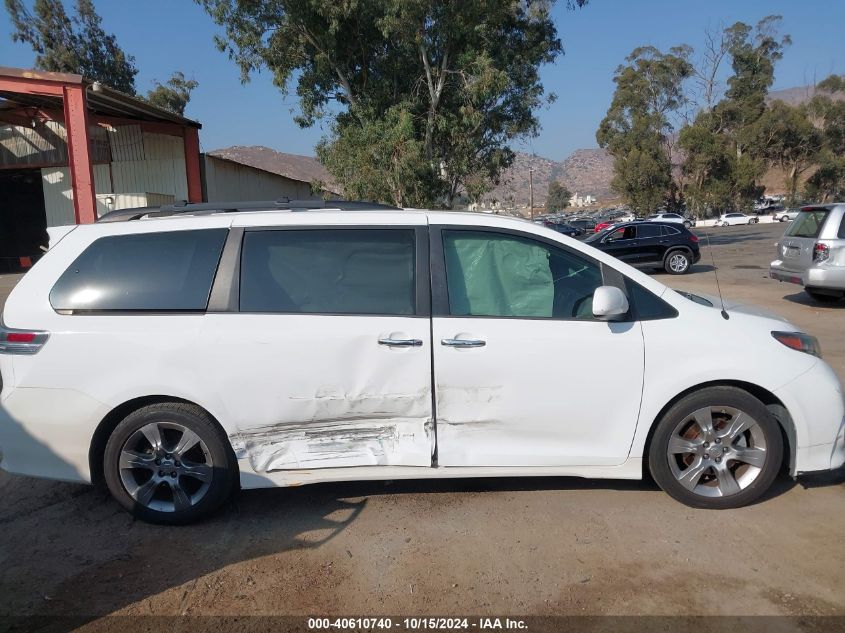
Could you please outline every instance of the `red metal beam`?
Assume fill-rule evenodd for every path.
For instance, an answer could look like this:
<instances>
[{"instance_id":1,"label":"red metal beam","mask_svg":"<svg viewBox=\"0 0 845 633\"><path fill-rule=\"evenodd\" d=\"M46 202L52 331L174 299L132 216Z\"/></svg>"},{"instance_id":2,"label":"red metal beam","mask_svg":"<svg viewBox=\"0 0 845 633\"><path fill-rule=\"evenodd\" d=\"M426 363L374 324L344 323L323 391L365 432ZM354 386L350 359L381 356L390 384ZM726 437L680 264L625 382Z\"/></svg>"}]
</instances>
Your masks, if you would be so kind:
<instances>
[{"instance_id":1,"label":"red metal beam","mask_svg":"<svg viewBox=\"0 0 845 633\"><path fill-rule=\"evenodd\" d=\"M81 86L65 86L64 91L64 118L67 130L68 159L70 170L76 224L93 223L96 219L96 204L88 125L88 116L85 92L85 88Z\"/></svg>"},{"instance_id":2,"label":"red metal beam","mask_svg":"<svg viewBox=\"0 0 845 633\"><path fill-rule=\"evenodd\" d=\"M184 130L184 149L186 165L188 196L188 202L202 202L202 192L200 172L199 146L198 129L191 127L186 127Z\"/></svg>"},{"instance_id":3,"label":"red metal beam","mask_svg":"<svg viewBox=\"0 0 845 633\"><path fill-rule=\"evenodd\" d=\"M47 96L63 96L63 92L65 88L70 86L71 84L64 85L59 83L46 83L36 79L20 77L16 78L0 76L0 91Z\"/></svg>"}]
</instances>

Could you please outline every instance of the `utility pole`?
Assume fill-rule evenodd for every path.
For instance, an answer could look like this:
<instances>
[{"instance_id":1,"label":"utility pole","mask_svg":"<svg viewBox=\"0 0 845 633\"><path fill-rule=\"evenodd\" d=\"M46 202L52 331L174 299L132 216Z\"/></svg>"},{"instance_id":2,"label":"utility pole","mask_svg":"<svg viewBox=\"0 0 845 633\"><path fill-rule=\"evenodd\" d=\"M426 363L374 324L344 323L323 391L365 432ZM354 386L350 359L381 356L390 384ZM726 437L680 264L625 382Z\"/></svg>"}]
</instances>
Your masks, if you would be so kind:
<instances>
[{"instance_id":1,"label":"utility pole","mask_svg":"<svg viewBox=\"0 0 845 633\"><path fill-rule=\"evenodd\" d=\"M530 167L529 172L529 191L530 219L533 220L534 218L534 204L533 181L533 175L534 169Z\"/></svg>"}]
</instances>

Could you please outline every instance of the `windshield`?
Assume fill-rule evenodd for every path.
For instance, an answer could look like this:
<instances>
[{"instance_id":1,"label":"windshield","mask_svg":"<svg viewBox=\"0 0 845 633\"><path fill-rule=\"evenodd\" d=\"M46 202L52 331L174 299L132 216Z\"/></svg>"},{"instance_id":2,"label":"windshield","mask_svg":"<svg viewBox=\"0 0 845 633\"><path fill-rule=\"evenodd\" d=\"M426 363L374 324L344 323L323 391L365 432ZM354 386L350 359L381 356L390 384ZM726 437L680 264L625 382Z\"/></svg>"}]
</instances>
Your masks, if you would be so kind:
<instances>
[{"instance_id":1,"label":"windshield","mask_svg":"<svg viewBox=\"0 0 845 633\"><path fill-rule=\"evenodd\" d=\"M599 241L605 236L609 234L613 230L613 226L602 230L596 233L593 233L583 240L584 243L590 243Z\"/></svg>"},{"instance_id":2,"label":"windshield","mask_svg":"<svg viewBox=\"0 0 845 633\"><path fill-rule=\"evenodd\" d=\"M829 209L818 208L801 211L790 225L785 235L790 237L809 238L817 238L821 230L826 218L829 213Z\"/></svg>"}]
</instances>

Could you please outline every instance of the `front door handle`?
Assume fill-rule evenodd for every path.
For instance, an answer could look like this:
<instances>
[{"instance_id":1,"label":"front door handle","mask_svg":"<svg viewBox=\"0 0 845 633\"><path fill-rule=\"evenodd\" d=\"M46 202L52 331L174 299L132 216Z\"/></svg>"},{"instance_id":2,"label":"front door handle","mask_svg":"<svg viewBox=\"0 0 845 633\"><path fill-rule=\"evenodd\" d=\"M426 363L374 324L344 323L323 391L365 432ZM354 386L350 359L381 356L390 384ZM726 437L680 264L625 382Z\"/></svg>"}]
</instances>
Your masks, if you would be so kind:
<instances>
[{"instance_id":1,"label":"front door handle","mask_svg":"<svg viewBox=\"0 0 845 633\"><path fill-rule=\"evenodd\" d=\"M486 341L475 339L460 339L448 338L441 340L441 344L445 346L464 348L482 347L486 345Z\"/></svg>"},{"instance_id":2,"label":"front door handle","mask_svg":"<svg viewBox=\"0 0 845 633\"><path fill-rule=\"evenodd\" d=\"M378 338L378 344L393 347L417 347L422 346L423 342L419 339L396 339L387 337L389 338Z\"/></svg>"}]
</instances>

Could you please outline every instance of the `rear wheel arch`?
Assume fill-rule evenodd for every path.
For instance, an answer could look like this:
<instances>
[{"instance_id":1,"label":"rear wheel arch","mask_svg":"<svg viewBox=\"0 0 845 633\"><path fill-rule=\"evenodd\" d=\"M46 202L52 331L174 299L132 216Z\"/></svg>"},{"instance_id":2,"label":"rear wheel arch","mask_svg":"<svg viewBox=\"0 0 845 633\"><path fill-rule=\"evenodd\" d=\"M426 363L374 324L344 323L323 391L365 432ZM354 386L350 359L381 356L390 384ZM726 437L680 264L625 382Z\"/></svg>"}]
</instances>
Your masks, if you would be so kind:
<instances>
[{"instance_id":1,"label":"rear wheel arch","mask_svg":"<svg viewBox=\"0 0 845 633\"><path fill-rule=\"evenodd\" d=\"M651 422L642 453L644 474L649 472L648 460L653 436L661 419L676 403L687 396L700 390L712 387L731 387L739 389L760 400L777 421L781 429L784 446L784 458L790 473L794 474L797 439L797 434L793 419L784 404L771 392L766 389L755 384L736 380L723 380L702 383L691 387L679 393L666 403Z\"/></svg>"},{"instance_id":2,"label":"rear wheel arch","mask_svg":"<svg viewBox=\"0 0 845 633\"><path fill-rule=\"evenodd\" d=\"M125 402L112 409L99 423L92 437L89 453L89 464L92 483L105 486L104 469L104 452L110 436L121 421L134 412L147 406L155 404L180 404L195 407L205 413L214 424L220 429L224 436L229 436L216 417L203 407L187 399L166 395L150 395L132 399ZM230 443L229 450L235 455Z\"/></svg>"}]
</instances>

